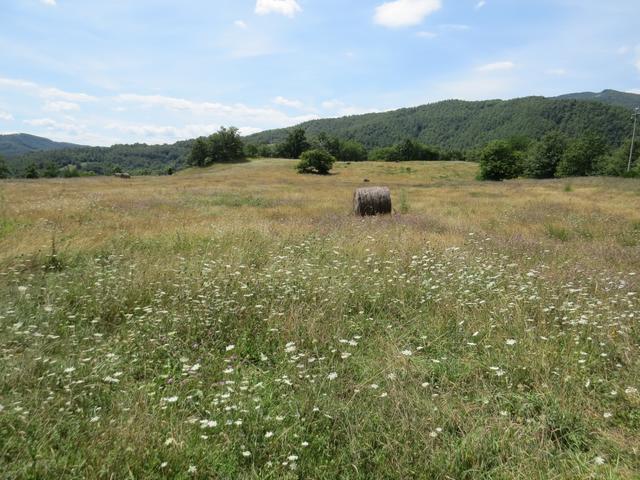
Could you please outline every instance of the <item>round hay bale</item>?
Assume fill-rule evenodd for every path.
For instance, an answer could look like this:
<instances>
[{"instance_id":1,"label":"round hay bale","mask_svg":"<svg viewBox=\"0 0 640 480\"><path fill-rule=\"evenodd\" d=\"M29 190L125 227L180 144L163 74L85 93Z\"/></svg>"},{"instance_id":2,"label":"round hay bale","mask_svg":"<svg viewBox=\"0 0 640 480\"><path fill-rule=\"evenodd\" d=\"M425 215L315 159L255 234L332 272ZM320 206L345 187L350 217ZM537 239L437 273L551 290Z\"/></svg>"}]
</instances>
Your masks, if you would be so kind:
<instances>
[{"instance_id":1,"label":"round hay bale","mask_svg":"<svg viewBox=\"0 0 640 480\"><path fill-rule=\"evenodd\" d=\"M369 216L383 214L390 214L392 211L392 203L390 191L388 187L369 187L367 188L361 188L357 189L354 195L354 214L362 216Z\"/></svg>"}]
</instances>

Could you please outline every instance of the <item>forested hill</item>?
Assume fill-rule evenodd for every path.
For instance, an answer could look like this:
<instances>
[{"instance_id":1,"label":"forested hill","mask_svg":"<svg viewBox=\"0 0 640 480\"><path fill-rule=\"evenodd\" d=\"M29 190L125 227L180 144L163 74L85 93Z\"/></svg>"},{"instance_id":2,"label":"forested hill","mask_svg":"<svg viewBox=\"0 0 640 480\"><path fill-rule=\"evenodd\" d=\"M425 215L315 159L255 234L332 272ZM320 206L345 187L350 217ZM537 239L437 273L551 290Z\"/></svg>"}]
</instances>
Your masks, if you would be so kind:
<instances>
[{"instance_id":1,"label":"forested hill","mask_svg":"<svg viewBox=\"0 0 640 480\"><path fill-rule=\"evenodd\" d=\"M610 145L620 145L629 134L630 124L628 109L599 102L570 99L555 99L540 97L527 97L513 100L465 101L451 100L415 107L380 113L375 113L331 119L313 120L300 125L312 137L324 132L332 136L359 141L368 148L383 147L411 138L440 148L462 150L481 146L492 140L520 136L538 139L551 130L560 130L572 138L588 131L593 131L604 135ZM276 129L255 134L245 138L250 143L279 143L285 139L288 129Z\"/></svg>"},{"instance_id":2,"label":"forested hill","mask_svg":"<svg viewBox=\"0 0 640 480\"><path fill-rule=\"evenodd\" d=\"M111 174L114 170L125 171L138 175L145 174L161 174L166 173L168 169L177 170L185 166L193 141L189 140L178 142L174 144L156 145L139 144L125 145L116 145L109 147L88 147L63 150L36 152L18 157L9 158L7 162L11 172L17 176L21 176L27 165L33 164L40 169L46 169L48 165L58 168L73 165L86 172L92 172L99 175L106 174Z\"/></svg>"},{"instance_id":3,"label":"forested hill","mask_svg":"<svg viewBox=\"0 0 640 480\"><path fill-rule=\"evenodd\" d=\"M56 142L45 138L27 134L21 133L19 134L14 134L0 135L0 155L7 157L22 155L36 151L48 151L64 149L80 148L82 146L70 143Z\"/></svg>"},{"instance_id":4,"label":"forested hill","mask_svg":"<svg viewBox=\"0 0 640 480\"><path fill-rule=\"evenodd\" d=\"M607 104L633 109L640 107L640 95L632 93L622 92L614 90L605 90L599 93L589 92L576 93L559 96L558 99L571 99L591 101L596 101Z\"/></svg>"}]
</instances>

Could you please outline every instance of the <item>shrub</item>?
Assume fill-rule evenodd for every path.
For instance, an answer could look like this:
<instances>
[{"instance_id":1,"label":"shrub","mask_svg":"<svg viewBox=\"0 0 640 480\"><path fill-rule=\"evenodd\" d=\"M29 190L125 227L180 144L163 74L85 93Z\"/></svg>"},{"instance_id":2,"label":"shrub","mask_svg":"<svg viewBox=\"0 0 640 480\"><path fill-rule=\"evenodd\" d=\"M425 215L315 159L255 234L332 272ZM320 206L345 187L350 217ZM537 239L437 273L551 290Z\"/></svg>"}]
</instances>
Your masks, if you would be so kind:
<instances>
[{"instance_id":1,"label":"shrub","mask_svg":"<svg viewBox=\"0 0 640 480\"><path fill-rule=\"evenodd\" d=\"M326 175L331 169L336 159L326 151L319 149L309 150L303 153L296 167L299 173L310 173Z\"/></svg>"},{"instance_id":2,"label":"shrub","mask_svg":"<svg viewBox=\"0 0 640 480\"><path fill-rule=\"evenodd\" d=\"M479 179L484 180L500 181L502 180L515 178L519 176L522 170L521 163L522 153L515 150L511 143L504 141L495 141L488 144L480 153L480 172Z\"/></svg>"}]
</instances>

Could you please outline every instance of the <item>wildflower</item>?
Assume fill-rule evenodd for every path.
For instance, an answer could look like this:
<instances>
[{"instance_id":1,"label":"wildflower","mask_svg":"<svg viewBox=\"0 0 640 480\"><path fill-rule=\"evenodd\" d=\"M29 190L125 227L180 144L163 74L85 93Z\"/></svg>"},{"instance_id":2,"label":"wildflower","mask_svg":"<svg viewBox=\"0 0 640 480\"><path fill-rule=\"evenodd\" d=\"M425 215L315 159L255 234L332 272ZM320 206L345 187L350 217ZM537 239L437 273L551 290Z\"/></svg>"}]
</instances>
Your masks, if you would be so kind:
<instances>
[{"instance_id":1,"label":"wildflower","mask_svg":"<svg viewBox=\"0 0 640 480\"><path fill-rule=\"evenodd\" d=\"M171 397L166 397L162 399L164 402L169 403L174 403L178 401L179 397L177 396L173 396Z\"/></svg>"},{"instance_id":2,"label":"wildflower","mask_svg":"<svg viewBox=\"0 0 640 480\"><path fill-rule=\"evenodd\" d=\"M28 287L24 286L20 286L19 285L18 290L20 294L24 294L27 291Z\"/></svg>"},{"instance_id":3,"label":"wildflower","mask_svg":"<svg viewBox=\"0 0 640 480\"><path fill-rule=\"evenodd\" d=\"M625 393L628 395L634 395L638 393L638 390L634 387L629 387L625 389Z\"/></svg>"},{"instance_id":4,"label":"wildflower","mask_svg":"<svg viewBox=\"0 0 640 480\"><path fill-rule=\"evenodd\" d=\"M410 350L404 350L401 352L403 356L412 356L412 351Z\"/></svg>"},{"instance_id":5,"label":"wildflower","mask_svg":"<svg viewBox=\"0 0 640 480\"><path fill-rule=\"evenodd\" d=\"M233 351L231 350L235 349L235 345L231 344L226 347L226 351L228 352L229 351Z\"/></svg>"},{"instance_id":6,"label":"wildflower","mask_svg":"<svg viewBox=\"0 0 640 480\"><path fill-rule=\"evenodd\" d=\"M65 368L64 373L71 373L75 371L76 369L73 367L67 367L69 368Z\"/></svg>"},{"instance_id":7,"label":"wildflower","mask_svg":"<svg viewBox=\"0 0 640 480\"><path fill-rule=\"evenodd\" d=\"M197 467L193 465L191 465L188 469L188 473L190 474L194 474L197 473Z\"/></svg>"},{"instance_id":8,"label":"wildflower","mask_svg":"<svg viewBox=\"0 0 640 480\"><path fill-rule=\"evenodd\" d=\"M296 455L290 455L289 457L288 455L288 460L292 462L297 461L299 457Z\"/></svg>"},{"instance_id":9,"label":"wildflower","mask_svg":"<svg viewBox=\"0 0 640 480\"><path fill-rule=\"evenodd\" d=\"M335 372L332 372L326 377L330 380L335 380L338 376L339 375Z\"/></svg>"},{"instance_id":10,"label":"wildflower","mask_svg":"<svg viewBox=\"0 0 640 480\"><path fill-rule=\"evenodd\" d=\"M285 345L285 352L288 353L292 353L296 351L296 347L294 342L290 342Z\"/></svg>"},{"instance_id":11,"label":"wildflower","mask_svg":"<svg viewBox=\"0 0 640 480\"><path fill-rule=\"evenodd\" d=\"M166 468L166 467L168 464L168 462L162 462L160 466L160 468Z\"/></svg>"},{"instance_id":12,"label":"wildflower","mask_svg":"<svg viewBox=\"0 0 640 480\"><path fill-rule=\"evenodd\" d=\"M243 451L242 454L244 457L249 457L251 456L251 452L249 451Z\"/></svg>"},{"instance_id":13,"label":"wildflower","mask_svg":"<svg viewBox=\"0 0 640 480\"><path fill-rule=\"evenodd\" d=\"M506 343L508 346L512 346L516 344L518 342L514 339L508 339L507 338Z\"/></svg>"},{"instance_id":14,"label":"wildflower","mask_svg":"<svg viewBox=\"0 0 640 480\"><path fill-rule=\"evenodd\" d=\"M99 421L100 419L100 417L99 416L95 416L90 419L90 423L94 423Z\"/></svg>"},{"instance_id":15,"label":"wildflower","mask_svg":"<svg viewBox=\"0 0 640 480\"><path fill-rule=\"evenodd\" d=\"M268 438L266 439L273 437L274 433L275 432L269 431L267 433L266 431L265 438Z\"/></svg>"},{"instance_id":16,"label":"wildflower","mask_svg":"<svg viewBox=\"0 0 640 480\"><path fill-rule=\"evenodd\" d=\"M604 418L607 419L612 417L613 415L613 414L609 412L605 412L603 415Z\"/></svg>"},{"instance_id":17,"label":"wildflower","mask_svg":"<svg viewBox=\"0 0 640 480\"><path fill-rule=\"evenodd\" d=\"M597 456L596 458L595 456L594 463L597 465L603 465L605 463L605 459L603 457L599 456Z\"/></svg>"}]
</instances>

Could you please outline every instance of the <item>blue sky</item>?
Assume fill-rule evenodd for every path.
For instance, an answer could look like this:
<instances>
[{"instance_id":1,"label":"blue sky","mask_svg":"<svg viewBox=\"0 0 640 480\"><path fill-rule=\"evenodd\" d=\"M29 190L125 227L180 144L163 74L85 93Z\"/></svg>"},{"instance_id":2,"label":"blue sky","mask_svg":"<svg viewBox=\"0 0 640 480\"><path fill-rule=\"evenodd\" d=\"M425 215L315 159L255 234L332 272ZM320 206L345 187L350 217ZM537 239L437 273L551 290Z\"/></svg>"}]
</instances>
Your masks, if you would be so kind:
<instances>
[{"instance_id":1,"label":"blue sky","mask_svg":"<svg viewBox=\"0 0 640 480\"><path fill-rule=\"evenodd\" d=\"M558 94L609 88L640 93L640 5L637 0L388 0L0 0L0 133L28 132L57 140L96 145L137 142L164 143L211 133L222 125L235 125L245 133L296 124L304 120L413 106L450 98L479 99Z\"/></svg>"}]
</instances>

